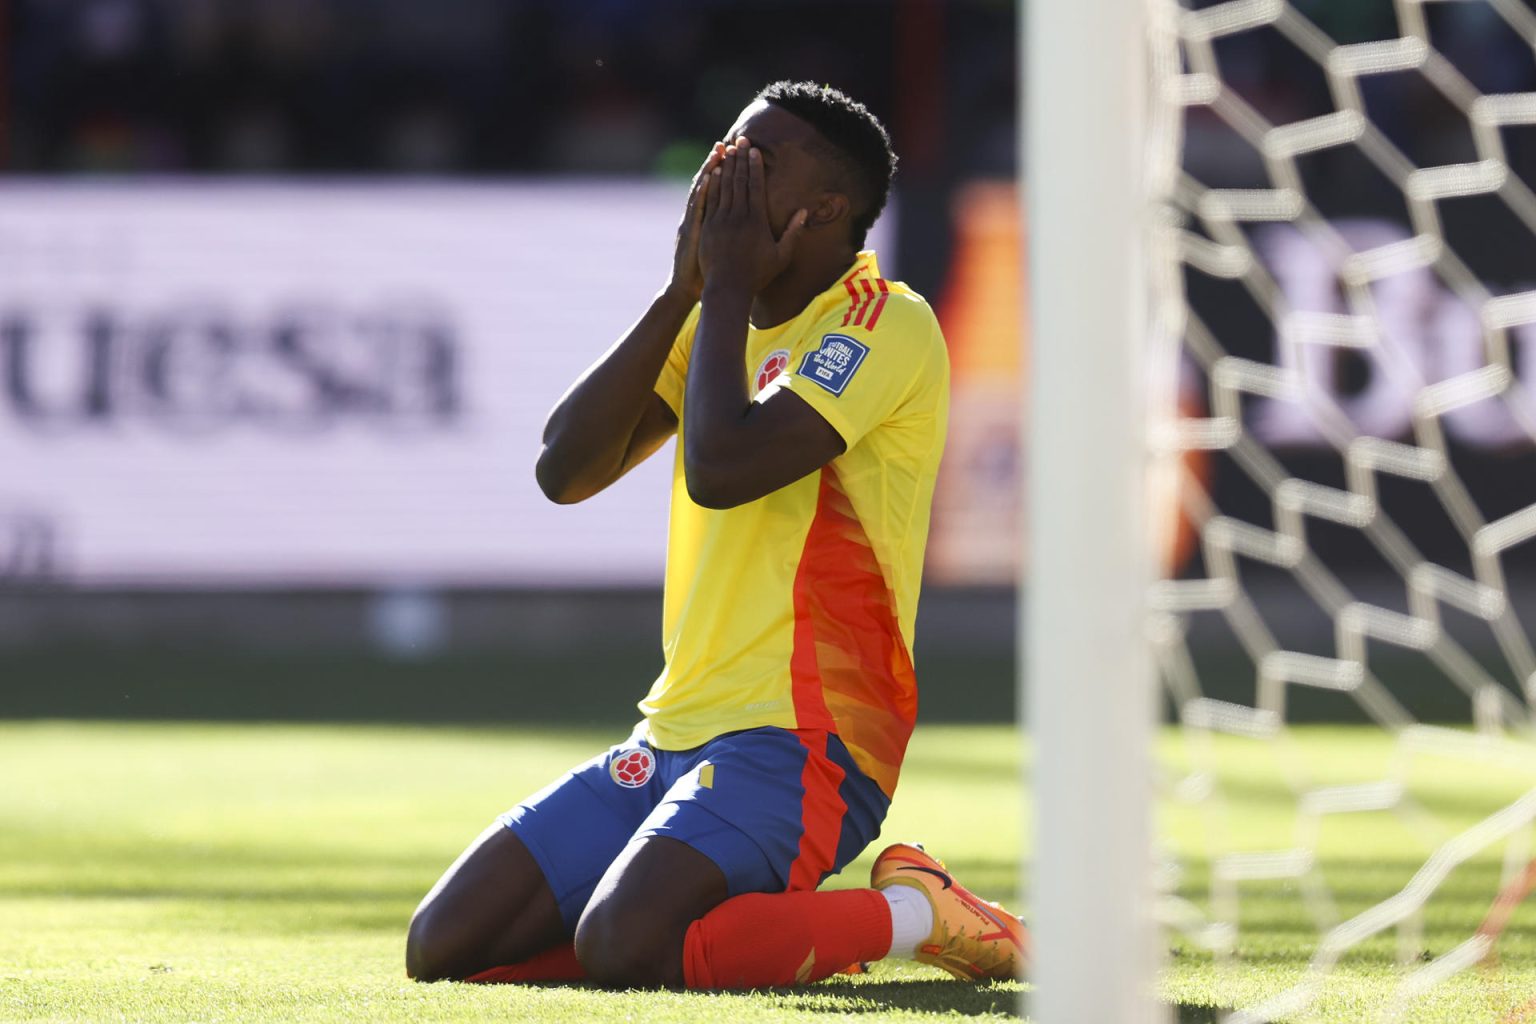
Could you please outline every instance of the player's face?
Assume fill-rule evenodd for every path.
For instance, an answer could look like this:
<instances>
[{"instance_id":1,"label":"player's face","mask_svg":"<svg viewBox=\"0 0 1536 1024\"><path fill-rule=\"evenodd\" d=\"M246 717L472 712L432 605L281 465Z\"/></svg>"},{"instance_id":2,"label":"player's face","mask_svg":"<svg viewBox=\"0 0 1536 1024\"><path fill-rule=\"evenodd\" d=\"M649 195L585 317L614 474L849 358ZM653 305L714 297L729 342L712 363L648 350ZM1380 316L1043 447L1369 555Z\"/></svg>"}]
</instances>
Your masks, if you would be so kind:
<instances>
[{"instance_id":1,"label":"player's face","mask_svg":"<svg viewBox=\"0 0 1536 1024\"><path fill-rule=\"evenodd\" d=\"M786 110L760 100L745 108L725 138L728 144L744 134L753 147L762 151L769 223L775 237L781 236L793 215L802 208L815 212L816 204L827 195L829 182L825 167L810 148L816 138L815 128Z\"/></svg>"}]
</instances>

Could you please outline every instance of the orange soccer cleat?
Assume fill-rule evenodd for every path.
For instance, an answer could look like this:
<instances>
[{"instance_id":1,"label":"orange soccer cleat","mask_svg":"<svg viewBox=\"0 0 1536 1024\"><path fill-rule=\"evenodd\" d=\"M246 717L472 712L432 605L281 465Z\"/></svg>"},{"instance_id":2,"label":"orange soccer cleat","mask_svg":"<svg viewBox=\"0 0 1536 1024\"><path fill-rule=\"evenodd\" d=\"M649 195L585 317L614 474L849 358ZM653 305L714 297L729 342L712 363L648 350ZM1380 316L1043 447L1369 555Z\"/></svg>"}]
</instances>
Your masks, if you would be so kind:
<instances>
[{"instance_id":1,"label":"orange soccer cleat","mask_svg":"<svg viewBox=\"0 0 1536 1024\"><path fill-rule=\"evenodd\" d=\"M914 959L940 968L963 980L1017 979L1028 970L1030 951L1029 934L1023 923L997 903L982 900L957 883L941 861L927 854L919 844L896 844L881 852L871 871L871 886L878 890L898 884L922 890L934 909L934 932L917 950Z\"/></svg>"}]
</instances>

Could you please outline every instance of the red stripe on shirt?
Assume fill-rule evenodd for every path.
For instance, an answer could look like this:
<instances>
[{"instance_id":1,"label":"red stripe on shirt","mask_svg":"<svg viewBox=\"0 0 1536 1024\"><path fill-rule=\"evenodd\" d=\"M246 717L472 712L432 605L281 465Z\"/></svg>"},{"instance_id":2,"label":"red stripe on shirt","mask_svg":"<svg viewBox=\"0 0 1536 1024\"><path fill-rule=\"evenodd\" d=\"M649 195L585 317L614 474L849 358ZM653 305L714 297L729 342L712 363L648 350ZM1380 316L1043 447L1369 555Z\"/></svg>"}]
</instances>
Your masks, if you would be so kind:
<instances>
[{"instance_id":1,"label":"red stripe on shirt","mask_svg":"<svg viewBox=\"0 0 1536 1024\"><path fill-rule=\"evenodd\" d=\"M845 288L850 295L850 303L842 322L842 326L847 326L854 314L858 306L860 299L860 295L851 276L843 281Z\"/></svg>"},{"instance_id":2,"label":"red stripe on shirt","mask_svg":"<svg viewBox=\"0 0 1536 1024\"><path fill-rule=\"evenodd\" d=\"M822 728L837 733L858 764L888 795L892 792L916 714L916 684L909 653L901 633L894 598L865 531L830 467L822 468L817 505L793 584L794 636L790 670L798 729Z\"/></svg>"},{"instance_id":3,"label":"red stripe on shirt","mask_svg":"<svg viewBox=\"0 0 1536 1024\"><path fill-rule=\"evenodd\" d=\"M790 665L793 703L797 728L832 730L833 722L822 691L817 649L818 624L827 612L815 591L816 577L813 567L813 554L818 555L825 542L821 538L826 529L819 502L801 557L792 590L792 599L795 621Z\"/></svg>"},{"instance_id":4,"label":"red stripe on shirt","mask_svg":"<svg viewBox=\"0 0 1536 1024\"><path fill-rule=\"evenodd\" d=\"M875 283L880 295L868 319L864 326L866 330L873 331L884 307L888 298L889 292L888 283L883 279L879 279Z\"/></svg>"},{"instance_id":5,"label":"red stripe on shirt","mask_svg":"<svg viewBox=\"0 0 1536 1024\"><path fill-rule=\"evenodd\" d=\"M864 297L853 320L855 327L863 321L864 316L875 296L875 291L869 279L864 277L858 283L864 293Z\"/></svg>"}]
</instances>

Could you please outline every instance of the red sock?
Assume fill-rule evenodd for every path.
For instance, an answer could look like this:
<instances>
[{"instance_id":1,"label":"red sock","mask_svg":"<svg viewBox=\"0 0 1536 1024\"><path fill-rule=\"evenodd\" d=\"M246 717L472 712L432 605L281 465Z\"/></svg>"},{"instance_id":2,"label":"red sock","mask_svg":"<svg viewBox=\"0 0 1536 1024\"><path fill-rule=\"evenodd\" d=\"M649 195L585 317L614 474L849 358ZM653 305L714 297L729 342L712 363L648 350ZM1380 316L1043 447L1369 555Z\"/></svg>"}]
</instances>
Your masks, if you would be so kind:
<instances>
[{"instance_id":1,"label":"red sock","mask_svg":"<svg viewBox=\"0 0 1536 1024\"><path fill-rule=\"evenodd\" d=\"M890 910L884 896L872 889L821 892L801 891L776 894L748 894L729 899L690 926L684 944L684 977L688 988L752 988L801 984L821 980L855 963L882 958L889 950L892 934Z\"/></svg>"},{"instance_id":2,"label":"red sock","mask_svg":"<svg viewBox=\"0 0 1536 1024\"><path fill-rule=\"evenodd\" d=\"M566 941L519 963L491 968L465 978L468 983L503 983L580 981L585 979L585 973L577 959L572 944Z\"/></svg>"}]
</instances>

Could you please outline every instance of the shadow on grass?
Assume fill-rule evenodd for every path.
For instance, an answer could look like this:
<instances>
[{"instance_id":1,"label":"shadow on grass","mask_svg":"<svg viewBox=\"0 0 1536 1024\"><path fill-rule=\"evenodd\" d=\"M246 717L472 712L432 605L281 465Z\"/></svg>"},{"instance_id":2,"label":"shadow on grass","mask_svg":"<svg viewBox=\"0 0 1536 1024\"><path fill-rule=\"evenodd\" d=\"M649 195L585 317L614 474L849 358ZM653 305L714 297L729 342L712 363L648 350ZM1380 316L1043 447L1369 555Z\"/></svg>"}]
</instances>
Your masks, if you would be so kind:
<instances>
[{"instance_id":1,"label":"shadow on grass","mask_svg":"<svg viewBox=\"0 0 1536 1024\"><path fill-rule=\"evenodd\" d=\"M1018 982L995 982L975 984L947 977L921 978L876 982L835 977L815 985L744 990L688 990L686 996L728 1002L740 1000L760 1005L765 999L777 1010L840 1015L883 1014L895 1011L941 1015L947 1017L1018 1017L1024 988ZM526 982L514 984L541 989L575 989L598 993L606 990L583 982Z\"/></svg>"},{"instance_id":2,"label":"shadow on grass","mask_svg":"<svg viewBox=\"0 0 1536 1024\"><path fill-rule=\"evenodd\" d=\"M825 984L811 988L774 990L785 1007L805 1011L848 1014L900 1011L968 1016L1018 1015L1023 988L1016 983L1006 982L975 984L948 978L922 978L899 981Z\"/></svg>"},{"instance_id":3,"label":"shadow on grass","mask_svg":"<svg viewBox=\"0 0 1536 1024\"><path fill-rule=\"evenodd\" d=\"M803 1011L845 1014L870 1014L900 1011L967 1017L1009 1016L1017 1018L1027 1002L1027 986L1005 982L978 984L947 978L933 978L883 982L869 982L838 985L837 981L811 988L773 990L783 1007ZM1229 1008L1187 1005L1172 1006L1174 1024L1218 1024L1221 1014L1230 1012Z\"/></svg>"},{"instance_id":4,"label":"shadow on grass","mask_svg":"<svg viewBox=\"0 0 1536 1024\"><path fill-rule=\"evenodd\" d=\"M811 986L737 991L731 990L696 993L714 999L770 1000L777 1009L834 1015L881 1014L903 1012L949 1017L1008 1018L1018 1019L1029 987L1012 982L972 983L949 978L933 977L878 982L836 978ZM1183 1004L1172 1006L1174 1024L1215 1024L1231 1009ZM582 983L533 983L533 988L575 988L602 991Z\"/></svg>"}]
</instances>

